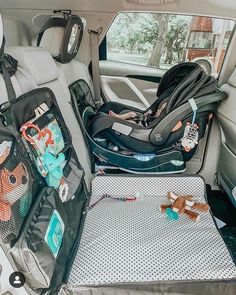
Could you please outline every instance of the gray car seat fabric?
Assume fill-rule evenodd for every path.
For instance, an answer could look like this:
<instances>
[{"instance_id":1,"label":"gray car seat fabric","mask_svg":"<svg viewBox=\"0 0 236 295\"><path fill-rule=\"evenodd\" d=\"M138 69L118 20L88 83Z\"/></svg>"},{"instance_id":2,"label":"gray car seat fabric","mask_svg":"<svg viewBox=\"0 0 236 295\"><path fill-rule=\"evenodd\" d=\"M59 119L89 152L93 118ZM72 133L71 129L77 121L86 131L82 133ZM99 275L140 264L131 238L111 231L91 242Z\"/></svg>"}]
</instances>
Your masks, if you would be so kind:
<instances>
[{"instance_id":1,"label":"gray car seat fabric","mask_svg":"<svg viewBox=\"0 0 236 295\"><path fill-rule=\"evenodd\" d=\"M106 199L98 203L87 215L80 245L69 276L68 284L81 286L94 285L102 285L126 283L136 283L160 281L164 282L171 281L186 281L236 279L236 267L224 242L217 229L210 213L201 214L201 221L196 223L181 215L178 221L169 221L164 214L159 212L159 206L167 201L166 195L170 191L183 195L192 194L197 201L205 202L205 185L203 179L199 177L129 177L101 176L94 179L92 183L92 195L90 204L94 203L105 193L109 194L114 197L123 197L132 196L138 192L142 192L135 202L122 202Z\"/></svg>"},{"instance_id":2,"label":"gray car seat fabric","mask_svg":"<svg viewBox=\"0 0 236 295\"><path fill-rule=\"evenodd\" d=\"M72 107L70 103L70 95L68 87L66 87L66 80L62 71L59 71L53 59L48 51L44 49L36 47L29 47L15 47L7 48L7 53L11 55L18 60L20 66L29 73L35 84L35 88L38 87L46 87L50 88L54 92L61 111L68 127L72 135L73 143L77 153L77 155L85 171L85 178L88 188L92 178L90 160L84 138L77 120L74 114Z\"/></svg>"}]
</instances>

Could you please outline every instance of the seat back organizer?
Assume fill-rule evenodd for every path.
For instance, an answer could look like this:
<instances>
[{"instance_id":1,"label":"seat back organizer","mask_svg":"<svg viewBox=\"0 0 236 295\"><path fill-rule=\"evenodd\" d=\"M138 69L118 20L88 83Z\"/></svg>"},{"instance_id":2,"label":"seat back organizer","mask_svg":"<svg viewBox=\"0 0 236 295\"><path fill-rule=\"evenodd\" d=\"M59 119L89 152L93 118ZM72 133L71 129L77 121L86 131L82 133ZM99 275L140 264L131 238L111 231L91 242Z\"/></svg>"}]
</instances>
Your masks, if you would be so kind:
<instances>
[{"instance_id":1,"label":"seat back organizer","mask_svg":"<svg viewBox=\"0 0 236 295\"><path fill-rule=\"evenodd\" d=\"M156 292L177 293L191 288L191 295L201 290L201 294L223 294L227 287L227 294L235 294L236 267L232 257L217 228L206 201L205 182L200 176L186 176L123 175L96 176L91 183L91 189L89 194L84 181L84 172L74 151L81 148L73 146L70 133L61 114L53 91L45 87L36 89L16 98L11 82L6 60L1 58L1 67L8 91L9 101L1 105L0 136L0 227L1 245L13 259L15 269L20 271L25 275L28 288L35 294L82 294L84 287L113 290L117 287L148 289ZM102 294L112 294L109 290Z\"/></svg>"}]
</instances>

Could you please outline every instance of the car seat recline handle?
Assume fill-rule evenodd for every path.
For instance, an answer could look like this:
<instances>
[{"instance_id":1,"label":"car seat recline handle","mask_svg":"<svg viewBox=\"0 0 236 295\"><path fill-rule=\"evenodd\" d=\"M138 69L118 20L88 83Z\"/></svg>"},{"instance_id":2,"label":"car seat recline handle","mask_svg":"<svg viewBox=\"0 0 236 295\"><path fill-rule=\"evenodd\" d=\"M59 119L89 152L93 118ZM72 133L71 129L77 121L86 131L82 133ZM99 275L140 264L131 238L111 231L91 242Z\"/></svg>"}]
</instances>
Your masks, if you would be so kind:
<instances>
[{"instance_id":1,"label":"car seat recline handle","mask_svg":"<svg viewBox=\"0 0 236 295\"><path fill-rule=\"evenodd\" d=\"M178 121L182 120L185 116L189 115L192 113L192 109L191 104L187 102L174 110L169 114L162 120L160 122L153 130L150 135L150 139L151 143L157 146L161 146L161 145L165 144L172 130ZM198 111L210 111L214 109L212 105L223 100L227 97L226 93L222 92L218 92L203 96L195 99L195 102L198 108Z\"/></svg>"}]
</instances>

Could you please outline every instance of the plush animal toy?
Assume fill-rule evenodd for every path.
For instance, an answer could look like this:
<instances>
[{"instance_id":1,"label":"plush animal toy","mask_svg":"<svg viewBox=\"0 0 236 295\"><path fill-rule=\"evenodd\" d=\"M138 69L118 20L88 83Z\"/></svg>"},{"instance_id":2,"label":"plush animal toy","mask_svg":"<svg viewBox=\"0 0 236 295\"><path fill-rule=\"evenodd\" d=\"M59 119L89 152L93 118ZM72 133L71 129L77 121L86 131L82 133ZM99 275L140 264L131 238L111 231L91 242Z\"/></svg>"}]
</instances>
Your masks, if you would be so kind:
<instances>
[{"instance_id":1,"label":"plush animal toy","mask_svg":"<svg viewBox=\"0 0 236 295\"><path fill-rule=\"evenodd\" d=\"M11 170L4 168L0 170L0 221L8 221L11 219L12 211L12 206L20 199L19 211L21 217L25 217L27 214L31 204L32 198L29 186L29 174L26 167L23 163L19 162L15 168Z\"/></svg>"},{"instance_id":2,"label":"plush animal toy","mask_svg":"<svg viewBox=\"0 0 236 295\"><path fill-rule=\"evenodd\" d=\"M45 151L43 155L37 159L37 167L42 176L45 177L47 185L55 188L56 189L60 186L62 178L63 178L63 168L65 161L65 157L63 153L60 153L56 156L52 148L48 147Z\"/></svg>"},{"instance_id":3,"label":"plush animal toy","mask_svg":"<svg viewBox=\"0 0 236 295\"><path fill-rule=\"evenodd\" d=\"M193 196L189 195L190 196L178 196L173 193L174 192L169 192L167 195L168 199L170 200L171 204L163 205L162 204L159 208L161 212L166 212L168 218L173 220L177 220L179 216L179 214L183 214L187 215L190 219L194 221L198 221L200 220L200 216L197 212L191 211L191 209L195 209L204 212L208 212L209 210L209 205L204 203L194 202L193 200Z\"/></svg>"}]
</instances>

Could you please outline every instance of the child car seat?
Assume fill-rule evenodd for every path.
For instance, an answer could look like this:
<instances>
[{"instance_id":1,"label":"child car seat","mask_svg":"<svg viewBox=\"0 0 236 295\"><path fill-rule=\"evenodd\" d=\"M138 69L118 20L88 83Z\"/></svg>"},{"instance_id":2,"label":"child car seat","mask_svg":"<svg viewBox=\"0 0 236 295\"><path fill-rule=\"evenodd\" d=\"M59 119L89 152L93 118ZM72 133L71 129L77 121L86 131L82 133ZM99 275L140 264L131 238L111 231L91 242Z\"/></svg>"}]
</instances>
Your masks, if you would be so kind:
<instances>
[{"instance_id":1,"label":"child car seat","mask_svg":"<svg viewBox=\"0 0 236 295\"><path fill-rule=\"evenodd\" d=\"M134 108L127 109L128 106L112 102L106 103L100 108L99 113L95 113L89 106L83 111L83 118L94 153L99 157L111 164L116 165L126 170L149 172L175 172L184 169L184 163L192 158L196 150L199 139L203 138L206 130L207 124L217 106L217 103L226 97L225 93L221 92L217 90L217 82L215 78L206 74L204 70L196 63L186 62L175 66L166 72L159 85L157 93L158 99L144 112ZM123 120L109 115L110 110L120 114L132 111L137 113L136 123L129 120Z\"/></svg>"}]
</instances>

